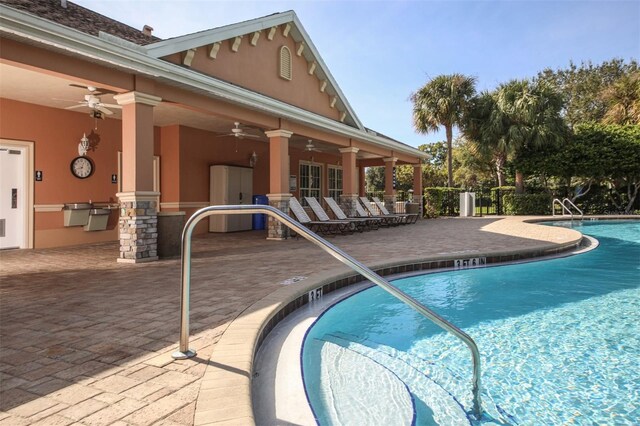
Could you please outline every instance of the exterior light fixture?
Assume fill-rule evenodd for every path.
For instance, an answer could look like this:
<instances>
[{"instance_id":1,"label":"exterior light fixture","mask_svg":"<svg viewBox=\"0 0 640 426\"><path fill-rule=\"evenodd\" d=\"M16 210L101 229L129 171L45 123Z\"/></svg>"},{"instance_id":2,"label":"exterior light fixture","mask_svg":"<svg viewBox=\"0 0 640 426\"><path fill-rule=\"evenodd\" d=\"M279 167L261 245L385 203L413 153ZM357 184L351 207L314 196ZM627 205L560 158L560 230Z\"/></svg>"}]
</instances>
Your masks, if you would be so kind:
<instances>
[{"instance_id":1,"label":"exterior light fixture","mask_svg":"<svg viewBox=\"0 0 640 426\"><path fill-rule=\"evenodd\" d=\"M258 157L255 151L254 151L250 157L249 162L250 167L254 168L258 160Z\"/></svg>"},{"instance_id":2,"label":"exterior light fixture","mask_svg":"<svg viewBox=\"0 0 640 426\"><path fill-rule=\"evenodd\" d=\"M89 148L89 140L86 135L86 133L84 133L78 145L78 153L81 157L86 155Z\"/></svg>"}]
</instances>

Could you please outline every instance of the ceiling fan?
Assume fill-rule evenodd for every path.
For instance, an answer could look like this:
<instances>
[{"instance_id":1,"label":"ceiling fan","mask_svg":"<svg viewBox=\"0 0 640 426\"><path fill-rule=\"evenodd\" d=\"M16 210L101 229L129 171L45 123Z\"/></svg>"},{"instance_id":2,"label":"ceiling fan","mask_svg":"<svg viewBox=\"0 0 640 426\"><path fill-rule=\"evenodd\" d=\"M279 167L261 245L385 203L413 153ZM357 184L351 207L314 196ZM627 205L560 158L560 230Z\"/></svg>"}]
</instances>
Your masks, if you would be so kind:
<instances>
[{"instance_id":1,"label":"ceiling fan","mask_svg":"<svg viewBox=\"0 0 640 426\"><path fill-rule=\"evenodd\" d=\"M111 108L121 109L121 105L103 103L98 95L109 93L116 93L107 89L101 89L91 86L83 86L72 84L69 86L86 88L91 93L84 95L84 101L77 101L78 105L74 105L64 108L66 109L89 108L92 110L92 115L96 116L96 118L102 118L99 114L111 115L114 113L107 108Z\"/></svg>"},{"instance_id":2,"label":"ceiling fan","mask_svg":"<svg viewBox=\"0 0 640 426\"><path fill-rule=\"evenodd\" d=\"M261 136L245 132L245 130L240 127L240 122L236 122L234 123L235 127L231 129L231 133L226 134L218 136L218 137L222 137L233 136L240 139L247 138L261 139Z\"/></svg>"},{"instance_id":3,"label":"ceiling fan","mask_svg":"<svg viewBox=\"0 0 640 426\"><path fill-rule=\"evenodd\" d=\"M312 140L310 139L309 139L307 144L306 145L306 151L311 151L322 152L321 150L315 147Z\"/></svg>"}]
</instances>

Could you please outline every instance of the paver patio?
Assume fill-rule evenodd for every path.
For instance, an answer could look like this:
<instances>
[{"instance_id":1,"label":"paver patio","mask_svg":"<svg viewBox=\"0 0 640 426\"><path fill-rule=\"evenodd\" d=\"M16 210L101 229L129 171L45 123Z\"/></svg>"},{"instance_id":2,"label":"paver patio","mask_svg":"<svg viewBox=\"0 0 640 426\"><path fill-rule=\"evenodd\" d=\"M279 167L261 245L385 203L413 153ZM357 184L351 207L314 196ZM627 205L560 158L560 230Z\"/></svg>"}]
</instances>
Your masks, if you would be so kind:
<instances>
[{"instance_id":1,"label":"paver patio","mask_svg":"<svg viewBox=\"0 0 640 426\"><path fill-rule=\"evenodd\" d=\"M171 361L169 355L177 346L179 327L180 259L133 265L116 264L117 242L67 248L0 252L0 425L67 425L72 424L95 425L192 425L203 376L216 343L229 324L253 303L283 287L282 282L294 276L308 276L307 282L322 274L344 272L346 268L305 240L266 241L262 231L232 234L209 234L194 239L192 278L191 320L192 346L199 350L196 358L183 361ZM520 218L492 218L422 220L413 225L331 238L332 242L366 264L463 254L470 258L474 252L506 253L521 249L539 249L569 242L576 234L568 230L523 223Z\"/></svg>"}]
</instances>

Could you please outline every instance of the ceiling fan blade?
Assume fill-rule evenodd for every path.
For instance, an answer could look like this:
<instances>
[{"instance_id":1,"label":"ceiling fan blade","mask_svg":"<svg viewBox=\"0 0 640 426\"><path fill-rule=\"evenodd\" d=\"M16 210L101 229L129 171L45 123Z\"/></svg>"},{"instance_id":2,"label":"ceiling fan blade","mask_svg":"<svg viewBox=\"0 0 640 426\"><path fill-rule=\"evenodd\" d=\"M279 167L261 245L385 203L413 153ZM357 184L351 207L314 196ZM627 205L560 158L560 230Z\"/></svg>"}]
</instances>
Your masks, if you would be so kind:
<instances>
[{"instance_id":1,"label":"ceiling fan blade","mask_svg":"<svg viewBox=\"0 0 640 426\"><path fill-rule=\"evenodd\" d=\"M112 115L113 113L113 112L106 108L105 109L102 105L100 106L96 106L95 109L107 115Z\"/></svg>"},{"instance_id":2,"label":"ceiling fan blade","mask_svg":"<svg viewBox=\"0 0 640 426\"><path fill-rule=\"evenodd\" d=\"M112 108L118 109L122 109L122 106L120 105L114 104L100 103L100 106Z\"/></svg>"},{"instance_id":3,"label":"ceiling fan blade","mask_svg":"<svg viewBox=\"0 0 640 426\"><path fill-rule=\"evenodd\" d=\"M90 92L95 95L110 94L117 94L118 92L109 89L87 85L76 84L72 83L73 84L69 84L69 86L74 87L81 88ZM95 90L90 90L90 87L94 89Z\"/></svg>"},{"instance_id":4,"label":"ceiling fan blade","mask_svg":"<svg viewBox=\"0 0 640 426\"><path fill-rule=\"evenodd\" d=\"M221 138L219 137L232 137L237 135L232 133L230 134L222 134L215 137Z\"/></svg>"},{"instance_id":5,"label":"ceiling fan blade","mask_svg":"<svg viewBox=\"0 0 640 426\"><path fill-rule=\"evenodd\" d=\"M85 107L89 107L84 103L80 103L79 105L75 105L66 107L63 109L75 109Z\"/></svg>"},{"instance_id":6,"label":"ceiling fan blade","mask_svg":"<svg viewBox=\"0 0 640 426\"><path fill-rule=\"evenodd\" d=\"M239 134L239 136L245 138L249 138L260 139L261 137L261 136L245 133L241 133L243 134Z\"/></svg>"}]
</instances>

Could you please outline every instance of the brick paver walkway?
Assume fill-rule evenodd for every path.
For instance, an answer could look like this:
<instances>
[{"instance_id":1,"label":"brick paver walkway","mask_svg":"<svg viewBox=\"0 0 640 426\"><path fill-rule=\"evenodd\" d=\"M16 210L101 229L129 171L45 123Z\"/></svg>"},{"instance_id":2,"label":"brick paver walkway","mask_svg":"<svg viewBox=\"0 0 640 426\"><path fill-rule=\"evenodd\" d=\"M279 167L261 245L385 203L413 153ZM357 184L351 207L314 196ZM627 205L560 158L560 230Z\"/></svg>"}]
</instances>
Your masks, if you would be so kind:
<instances>
[{"instance_id":1,"label":"brick paver walkway","mask_svg":"<svg viewBox=\"0 0 640 426\"><path fill-rule=\"evenodd\" d=\"M191 325L193 346L199 351L196 359L170 362L168 354L176 349L178 337L180 265L177 259L137 265L116 264L117 243L109 243L67 248L0 252L0 425L108 425L192 425L201 382L214 346L228 324L254 302L282 287L283 281L294 276L309 276L344 268L305 240L266 241L260 231L232 234L211 234L195 238L193 252ZM427 220L414 225L332 238L332 242L365 263L407 259L419 259L455 253L504 252L520 248L536 248L568 241L562 230L526 224L516 219L476 218Z\"/></svg>"}]
</instances>

